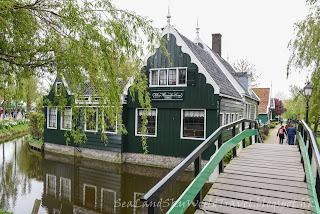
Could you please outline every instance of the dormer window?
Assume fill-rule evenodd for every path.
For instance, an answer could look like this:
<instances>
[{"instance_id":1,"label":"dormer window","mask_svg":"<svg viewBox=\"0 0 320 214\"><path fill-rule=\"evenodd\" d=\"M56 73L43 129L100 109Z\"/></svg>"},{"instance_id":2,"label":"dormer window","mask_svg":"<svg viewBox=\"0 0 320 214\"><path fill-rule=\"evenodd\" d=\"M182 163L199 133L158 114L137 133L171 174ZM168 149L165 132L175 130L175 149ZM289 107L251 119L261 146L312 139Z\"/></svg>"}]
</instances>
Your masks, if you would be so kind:
<instances>
[{"instance_id":1,"label":"dormer window","mask_svg":"<svg viewBox=\"0 0 320 214\"><path fill-rule=\"evenodd\" d=\"M187 68L163 68L159 69L151 69L150 72L150 86L158 87L169 86L187 86Z\"/></svg>"},{"instance_id":2,"label":"dormer window","mask_svg":"<svg viewBox=\"0 0 320 214\"><path fill-rule=\"evenodd\" d=\"M56 82L55 93L56 91L56 96L60 96L61 92L60 89L61 91L62 82Z\"/></svg>"}]
</instances>

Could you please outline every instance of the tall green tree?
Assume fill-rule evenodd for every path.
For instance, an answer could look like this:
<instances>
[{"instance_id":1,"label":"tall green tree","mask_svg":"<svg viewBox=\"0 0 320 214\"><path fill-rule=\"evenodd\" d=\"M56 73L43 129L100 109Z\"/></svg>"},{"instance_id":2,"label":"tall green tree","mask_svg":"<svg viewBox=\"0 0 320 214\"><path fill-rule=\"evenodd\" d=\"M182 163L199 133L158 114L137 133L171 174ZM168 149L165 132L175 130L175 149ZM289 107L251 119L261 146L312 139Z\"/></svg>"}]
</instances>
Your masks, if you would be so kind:
<instances>
[{"instance_id":1,"label":"tall green tree","mask_svg":"<svg viewBox=\"0 0 320 214\"><path fill-rule=\"evenodd\" d=\"M32 76L33 77L30 77L23 79L22 84L23 84L22 89L23 89L21 93L22 93L23 96L22 99L26 104L26 112L28 112L29 113L31 108L31 104L35 102L40 98L40 94L38 88L38 82L37 78Z\"/></svg>"},{"instance_id":2,"label":"tall green tree","mask_svg":"<svg viewBox=\"0 0 320 214\"><path fill-rule=\"evenodd\" d=\"M130 81L133 85L130 89L131 94L137 94L137 98L143 108L150 108L150 99L146 89L147 85L146 76L141 72L142 58L146 51L153 51L155 46L161 39L159 30L152 27L152 22L146 18L129 11L116 8L110 0L95 0L91 1L85 0L81 1L77 0L1 0L0 5L0 68L1 76L10 77L13 73L19 79L27 78L31 76L41 77L50 74L54 74L59 78L63 78L68 84L68 89L78 100L83 91L78 88L86 81L94 88L96 96L100 97L100 106L113 106L112 110L105 108L102 112L108 112L111 119L117 118L117 122L121 125L121 93ZM59 105L63 107L67 102L64 96L60 96ZM74 137L80 133L71 133Z\"/></svg>"},{"instance_id":3,"label":"tall green tree","mask_svg":"<svg viewBox=\"0 0 320 214\"><path fill-rule=\"evenodd\" d=\"M296 38L290 41L289 46L292 52L292 53L289 59L287 70L287 74L288 76L293 69L302 69L311 71L311 79L314 89L313 94L310 101L309 122L314 123L315 125L315 131L317 131L318 124L319 120L319 107L320 103L319 95L319 91L318 87L320 83L319 74L320 76L320 10L320 6L318 0L307 0L307 3L310 7L309 13L305 19L296 23L295 24L296 34Z\"/></svg>"}]
</instances>

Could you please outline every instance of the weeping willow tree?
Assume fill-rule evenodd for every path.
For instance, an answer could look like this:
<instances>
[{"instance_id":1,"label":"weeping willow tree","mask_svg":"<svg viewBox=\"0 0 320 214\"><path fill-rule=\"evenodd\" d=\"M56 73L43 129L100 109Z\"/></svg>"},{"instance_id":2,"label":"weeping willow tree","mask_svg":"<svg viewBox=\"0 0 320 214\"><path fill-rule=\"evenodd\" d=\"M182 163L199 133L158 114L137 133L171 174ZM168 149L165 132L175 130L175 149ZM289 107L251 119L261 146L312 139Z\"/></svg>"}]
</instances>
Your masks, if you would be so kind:
<instances>
[{"instance_id":1,"label":"weeping willow tree","mask_svg":"<svg viewBox=\"0 0 320 214\"><path fill-rule=\"evenodd\" d=\"M289 59L287 70L287 74L288 76L293 69L306 70L311 70L311 81L314 88L312 96L310 100L309 122L314 123L314 132L317 132L320 113L320 92L319 88L320 80L319 75L320 77L320 8L319 1L315 0L307 0L307 3L310 7L309 13L305 19L296 23L295 22L296 38L290 41L289 46L292 52L292 53Z\"/></svg>"},{"instance_id":2,"label":"weeping willow tree","mask_svg":"<svg viewBox=\"0 0 320 214\"><path fill-rule=\"evenodd\" d=\"M130 92L139 102L142 108L150 109L150 99L147 90L147 83L146 76L141 71L142 63L141 59L145 51L152 51L160 39L159 30L153 28L151 21L132 12L116 8L110 0L81 1L77 0L1 0L0 5L0 72L4 80L14 75L18 80L34 76L40 78L53 74L67 83L67 91L74 96L74 100L80 100L84 90L82 86L86 84L90 86L98 99L100 108L98 109L100 128L104 125L103 115L107 115L113 126L120 123L120 131L125 133L125 127L121 127L121 95L130 83ZM68 96L56 96L55 102L59 104L62 114L66 105L71 105L75 116L72 120L78 120L77 113L83 111L73 102L68 100ZM86 140L84 132L79 127L73 127L67 138L67 142L71 137L78 143L82 143ZM142 138L143 147L146 152L145 138ZM146 111L144 117L144 124L147 123ZM93 108L86 107L86 112ZM62 88L59 93L64 93ZM74 121L74 126L78 121ZM142 131L146 130L145 126ZM106 135L104 139L106 143Z\"/></svg>"}]
</instances>

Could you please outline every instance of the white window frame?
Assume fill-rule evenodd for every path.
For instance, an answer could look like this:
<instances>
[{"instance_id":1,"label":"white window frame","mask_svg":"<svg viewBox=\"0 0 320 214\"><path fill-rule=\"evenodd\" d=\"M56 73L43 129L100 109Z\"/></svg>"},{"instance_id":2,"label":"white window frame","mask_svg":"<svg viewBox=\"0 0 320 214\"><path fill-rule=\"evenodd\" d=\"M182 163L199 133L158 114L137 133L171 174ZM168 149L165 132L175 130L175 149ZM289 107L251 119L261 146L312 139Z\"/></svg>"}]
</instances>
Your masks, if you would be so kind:
<instances>
[{"instance_id":1,"label":"white window frame","mask_svg":"<svg viewBox=\"0 0 320 214\"><path fill-rule=\"evenodd\" d=\"M226 118L224 119L227 119L226 123L223 125L225 125L229 124L231 119L230 118L230 113L225 113Z\"/></svg>"},{"instance_id":2,"label":"white window frame","mask_svg":"<svg viewBox=\"0 0 320 214\"><path fill-rule=\"evenodd\" d=\"M221 126L225 125L224 122L224 113L220 113L219 116L222 115L221 120L219 125ZM220 118L219 117L219 119L220 119Z\"/></svg>"},{"instance_id":3,"label":"white window frame","mask_svg":"<svg viewBox=\"0 0 320 214\"><path fill-rule=\"evenodd\" d=\"M201 140L205 140L206 138L206 109L191 109L183 108L185 109L181 109L181 120L180 127L181 125L180 132L180 138L182 139ZM202 138L186 137L183 136L183 112L184 110L193 111L204 111L204 137Z\"/></svg>"},{"instance_id":4,"label":"white window frame","mask_svg":"<svg viewBox=\"0 0 320 214\"><path fill-rule=\"evenodd\" d=\"M70 185L70 193L68 195L68 199L70 203L71 201L71 196L72 190L71 179L63 177L60 177L60 181L59 196L59 197L61 201L62 191L62 180L64 180L68 182L68 185Z\"/></svg>"},{"instance_id":5,"label":"white window frame","mask_svg":"<svg viewBox=\"0 0 320 214\"><path fill-rule=\"evenodd\" d=\"M91 187L95 189L95 210L97 207L97 186L92 185L88 184L84 184L83 189L83 206L85 206L85 188L87 187Z\"/></svg>"},{"instance_id":6,"label":"white window frame","mask_svg":"<svg viewBox=\"0 0 320 214\"><path fill-rule=\"evenodd\" d=\"M116 115L115 121L116 119L115 123L116 121L115 127L115 131L106 131L105 132L104 127L105 123L102 128L102 132L110 134L117 134L118 130L117 117ZM104 111L102 115L103 117L102 119L104 120L104 115L105 117Z\"/></svg>"},{"instance_id":7,"label":"white window frame","mask_svg":"<svg viewBox=\"0 0 320 214\"><path fill-rule=\"evenodd\" d=\"M52 107L54 108L47 107L47 129L57 129L58 123L57 107ZM56 115L56 127L50 127L49 125L50 123L49 122L50 116L49 115L50 109L55 109Z\"/></svg>"},{"instance_id":8,"label":"white window frame","mask_svg":"<svg viewBox=\"0 0 320 214\"><path fill-rule=\"evenodd\" d=\"M230 123L235 122L235 115L236 114L232 113L230 115Z\"/></svg>"},{"instance_id":9,"label":"white window frame","mask_svg":"<svg viewBox=\"0 0 320 214\"><path fill-rule=\"evenodd\" d=\"M235 120L238 121L239 119L239 113L236 113L235 116Z\"/></svg>"},{"instance_id":10,"label":"white window frame","mask_svg":"<svg viewBox=\"0 0 320 214\"><path fill-rule=\"evenodd\" d=\"M94 130L87 130L86 128L87 118L85 118L84 124L84 131L89 132L97 132L98 130L98 108L97 107L93 107L91 108L95 108L96 114L96 129ZM85 117L86 117L87 108L85 108Z\"/></svg>"},{"instance_id":11,"label":"white window frame","mask_svg":"<svg viewBox=\"0 0 320 214\"><path fill-rule=\"evenodd\" d=\"M68 108L71 110L71 113L70 118L71 116L70 124L70 128L69 129L65 128L63 128L63 121L64 115L63 115L65 112L66 111L62 112L61 110L60 123L60 130L71 130L72 126L72 109L71 107L65 107Z\"/></svg>"},{"instance_id":12,"label":"white window frame","mask_svg":"<svg viewBox=\"0 0 320 214\"><path fill-rule=\"evenodd\" d=\"M158 109L156 108L152 108L149 110L156 110L156 114L155 127L155 135L141 134L138 133L138 110L145 110L142 108L136 108L135 117L135 136L142 136L153 137L157 137L157 128L158 124L157 126L158 114Z\"/></svg>"},{"instance_id":13,"label":"white window frame","mask_svg":"<svg viewBox=\"0 0 320 214\"><path fill-rule=\"evenodd\" d=\"M116 203L116 192L113 190L109 189L101 188L101 204L100 208L102 213L103 211L103 194L106 190L106 192L110 192L114 194L114 213L116 213L116 206L117 208Z\"/></svg>"},{"instance_id":14,"label":"white window frame","mask_svg":"<svg viewBox=\"0 0 320 214\"><path fill-rule=\"evenodd\" d=\"M46 174L46 195L48 195L48 189L49 181L49 177L53 178L55 183L54 186L54 193L56 198L56 193L57 181L56 176L52 174Z\"/></svg>"},{"instance_id":15,"label":"white window frame","mask_svg":"<svg viewBox=\"0 0 320 214\"><path fill-rule=\"evenodd\" d=\"M55 87L55 93L56 91L55 96L60 96L60 94L58 92L57 85L60 85L60 88L62 86L62 82L56 82Z\"/></svg>"},{"instance_id":16,"label":"white window frame","mask_svg":"<svg viewBox=\"0 0 320 214\"><path fill-rule=\"evenodd\" d=\"M149 87L186 87L187 85L187 78L188 68L186 67L174 67L170 68L156 68L150 69L149 76ZM176 69L176 85L169 85L169 70ZM161 85L159 84L160 78L160 70L164 70L166 69L167 71L167 78L166 85ZM185 84L179 84L179 69L186 69L186 77ZM158 71L158 84L156 85L152 85L152 71Z\"/></svg>"},{"instance_id":17,"label":"white window frame","mask_svg":"<svg viewBox=\"0 0 320 214\"><path fill-rule=\"evenodd\" d=\"M254 118L252 119L256 120L257 118L257 106L258 105L254 104Z\"/></svg>"},{"instance_id":18,"label":"white window frame","mask_svg":"<svg viewBox=\"0 0 320 214\"><path fill-rule=\"evenodd\" d=\"M134 195L133 208L133 214L136 214L137 213L136 209L139 208L143 208L141 209L146 208L148 207L144 206L137 206L137 204L140 199L145 193L135 192L134 191Z\"/></svg>"}]
</instances>

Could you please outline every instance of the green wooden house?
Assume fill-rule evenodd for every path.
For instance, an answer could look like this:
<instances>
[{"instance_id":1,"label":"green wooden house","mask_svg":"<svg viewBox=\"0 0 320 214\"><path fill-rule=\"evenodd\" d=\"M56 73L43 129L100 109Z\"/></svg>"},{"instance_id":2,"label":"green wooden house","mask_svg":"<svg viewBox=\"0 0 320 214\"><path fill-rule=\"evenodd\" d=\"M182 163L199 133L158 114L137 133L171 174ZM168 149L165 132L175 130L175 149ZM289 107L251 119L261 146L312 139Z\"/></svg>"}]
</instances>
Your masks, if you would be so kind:
<instances>
[{"instance_id":1,"label":"green wooden house","mask_svg":"<svg viewBox=\"0 0 320 214\"><path fill-rule=\"evenodd\" d=\"M243 118L256 119L258 114L258 105L260 101L251 88L250 74L237 74L230 64L221 57L221 34L212 34L212 48L208 47L199 37L199 28L197 28L197 36L194 43L176 30L170 23L170 16L168 16L168 23L162 33L163 38L167 41L165 45L169 53L169 58L159 48L146 57L144 69L148 78L152 109L148 113L147 140L149 155L151 164L155 159L164 162L164 157L175 157L180 158L185 157L220 126ZM128 132L128 135L122 135L113 130L107 132L109 142L106 147L101 140L101 135L97 129L85 129L88 140L85 144L79 145L80 149L84 148L101 151L97 156L120 160L121 162L132 161L142 162L147 161L141 145L142 109L138 102L134 102L130 96L125 91L124 96L122 120ZM65 145L64 134L65 124L63 115L56 111L46 107L45 114L47 121L44 136L45 148L51 148L55 145ZM203 155L202 159L209 159L216 149L213 144ZM56 80L54 84L58 87L62 84L68 85L62 81ZM88 100L94 99L94 94L88 93ZM53 94L51 91L48 97L52 99ZM68 114L72 117L71 109Z\"/></svg>"}]
</instances>

